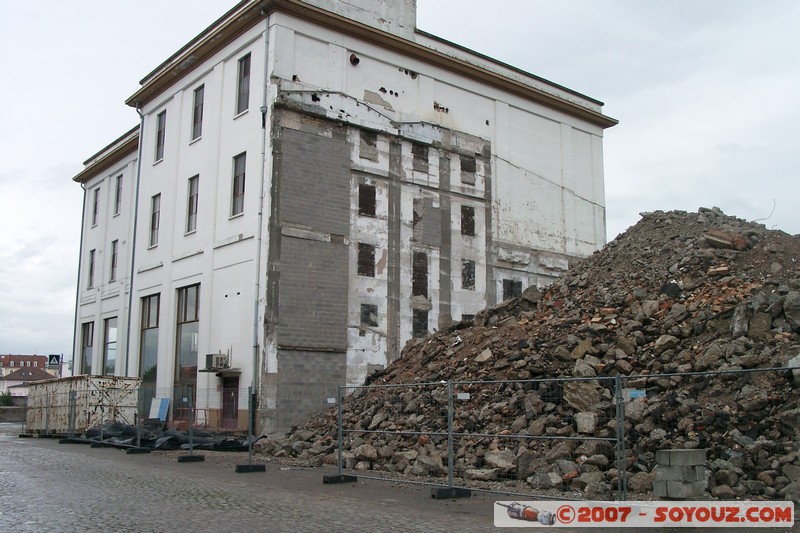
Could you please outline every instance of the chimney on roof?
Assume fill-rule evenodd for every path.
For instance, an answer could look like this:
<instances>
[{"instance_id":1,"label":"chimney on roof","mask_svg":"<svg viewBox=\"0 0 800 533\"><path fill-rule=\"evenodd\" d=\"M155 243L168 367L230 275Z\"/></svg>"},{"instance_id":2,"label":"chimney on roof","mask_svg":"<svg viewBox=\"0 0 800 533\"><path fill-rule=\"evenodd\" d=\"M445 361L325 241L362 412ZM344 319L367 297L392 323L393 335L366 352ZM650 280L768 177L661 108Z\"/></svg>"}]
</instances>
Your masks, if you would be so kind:
<instances>
[{"instance_id":1,"label":"chimney on roof","mask_svg":"<svg viewBox=\"0 0 800 533\"><path fill-rule=\"evenodd\" d=\"M365 24L413 41L416 27L416 0L301 0L306 3L335 13L355 21Z\"/></svg>"}]
</instances>

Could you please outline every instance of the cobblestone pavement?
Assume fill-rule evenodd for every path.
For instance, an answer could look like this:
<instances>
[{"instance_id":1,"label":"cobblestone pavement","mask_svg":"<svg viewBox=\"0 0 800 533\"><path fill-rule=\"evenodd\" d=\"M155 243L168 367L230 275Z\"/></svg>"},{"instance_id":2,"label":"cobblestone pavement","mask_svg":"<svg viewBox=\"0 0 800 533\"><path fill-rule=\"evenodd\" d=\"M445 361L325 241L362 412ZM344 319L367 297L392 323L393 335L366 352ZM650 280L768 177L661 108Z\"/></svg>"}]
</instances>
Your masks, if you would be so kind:
<instances>
[{"instance_id":1,"label":"cobblestone pavement","mask_svg":"<svg viewBox=\"0 0 800 533\"><path fill-rule=\"evenodd\" d=\"M117 449L93 448L86 445L62 444L50 439L23 439L0 434L0 531L31 532L115 531L120 532L220 531L225 532L252 531L493 531L492 514L493 496L480 496L467 500L444 501L431 499L426 487L393 484L369 480L353 484L323 485L321 471L268 465L266 473L236 474L232 465L217 461L206 463L178 463L173 455L129 455Z\"/></svg>"},{"instance_id":2,"label":"cobblestone pavement","mask_svg":"<svg viewBox=\"0 0 800 533\"><path fill-rule=\"evenodd\" d=\"M499 495L476 493L471 499L433 500L427 486L361 479L356 484L324 485L321 476L335 473L334 469L307 469L267 463L265 473L236 474L233 465L246 463L246 454L199 452L207 461L196 463L177 463L177 456L186 452L129 455L114 448L92 448L86 445L62 444L52 439L21 439L0 429L0 532L28 533L77 532L301 532L473 532L500 531L493 524L493 501L509 499ZM709 529L683 528L672 530L684 533L698 533ZM788 531L788 528L754 530L742 528L735 531ZM613 529L564 529L558 531L609 531ZM800 523L790 530L800 531Z\"/></svg>"}]
</instances>

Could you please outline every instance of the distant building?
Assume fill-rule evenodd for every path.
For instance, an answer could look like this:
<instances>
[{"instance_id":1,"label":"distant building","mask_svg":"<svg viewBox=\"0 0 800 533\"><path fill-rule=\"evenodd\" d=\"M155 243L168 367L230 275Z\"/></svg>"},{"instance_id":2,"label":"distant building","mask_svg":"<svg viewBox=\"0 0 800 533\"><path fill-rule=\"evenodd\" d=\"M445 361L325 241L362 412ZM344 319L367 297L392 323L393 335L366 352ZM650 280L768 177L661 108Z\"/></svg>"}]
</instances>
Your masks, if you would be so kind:
<instances>
[{"instance_id":1,"label":"distant building","mask_svg":"<svg viewBox=\"0 0 800 533\"><path fill-rule=\"evenodd\" d=\"M34 367L20 368L1 377L0 378L0 394L8 392L12 396L28 396L28 383L47 380L56 378L52 374L40 368Z\"/></svg>"},{"instance_id":2,"label":"distant building","mask_svg":"<svg viewBox=\"0 0 800 533\"><path fill-rule=\"evenodd\" d=\"M45 355L24 355L0 354L0 377L7 375L10 373L22 368L29 369L34 368L41 369L49 373L53 377L59 377L59 368L48 368L49 357Z\"/></svg>"},{"instance_id":3,"label":"distant building","mask_svg":"<svg viewBox=\"0 0 800 533\"><path fill-rule=\"evenodd\" d=\"M174 422L189 399L234 425L246 415L247 402L239 391L250 385L257 394L261 430L268 433L280 432L335 397L338 385L362 383L367 373L397 359L405 342L465 318L532 285L543 287L565 272L572 261L588 256L606 242L602 137L617 121L604 115L599 101L416 29L415 1L249 0L240 3L145 77L127 103L141 114L141 123L89 159L75 179L85 190L81 242L73 373L140 376L149 395L172 398Z\"/></svg>"}]
</instances>

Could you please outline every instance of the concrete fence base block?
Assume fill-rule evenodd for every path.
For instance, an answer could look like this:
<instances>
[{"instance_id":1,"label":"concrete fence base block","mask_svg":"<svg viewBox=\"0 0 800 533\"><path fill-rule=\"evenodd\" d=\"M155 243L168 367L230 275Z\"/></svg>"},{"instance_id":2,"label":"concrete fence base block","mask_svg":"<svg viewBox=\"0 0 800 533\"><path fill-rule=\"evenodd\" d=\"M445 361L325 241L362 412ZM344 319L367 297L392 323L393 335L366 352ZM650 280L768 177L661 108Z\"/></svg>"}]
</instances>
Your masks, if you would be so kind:
<instances>
[{"instance_id":1,"label":"concrete fence base block","mask_svg":"<svg viewBox=\"0 0 800 533\"><path fill-rule=\"evenodd\" d=\"M179 456L177 459L179 463L192 462L204 462L206 458L202 455L186 455L184 456Z\"/></svg>"},{"instance_id":2,"label":"concrete fence base block","mask_svg":"<svg viewBox=\"0 0 800 533\"><path fill-rule=\"evenodd\" d=\"M687 499L698 499L705 493L705 481L689 482L663 481L655 481L653 485L653 491L656 496L660 498Z\"/></svg>"},{"instance_id":3,"label":"concrete fence base block","mask_svg":"<svg viewBox=\"0 0 800 533\"><path fill-rule=\"evenodd\" d=\"M330 484L349 483L357 481L357 477L350 475L334 475L330 476L323 476L323 484Z\"/></svg>"},{"instance_id":4,"label":"concrete fence base block","mask_svg":"<svg viewBox=\"0 0 800 533\"><path fill-rule=\"evenodd\" d=\"M245 473L264 472L266 471L265 464L240 464L235 466L235 473Z\"/></svg>"},{"instance_id":5,"label":"concrete fence base block","mask_svg":"<svg viewBox=\"0 0 800 533\"><path fill-rule=\"evenodd\" d=\"M437 499L444 499L467 498L471 497L471 490L469 489L453 487L433 487L431 490L431 497Z\"/></svg>"},{"instance_id":6,"label":"concrete fence base block","mask_svg":"<svg viewBox=\"0 0 800 533\"><path fill-rule=\"evenodd\" d=\"M656 463L665 466L691 466L704 465L706 460L706 449L671 449L669 450L660 450L656 451Z\"/></svg>"},{"instance_id":7,"label":"concrete fence base block","mask_svg":"<svg viewBox=\"0 0 800 533\"><path fill-rule=\"evenodd\" d=\"M126 454L142 454L151 453L153 449L138 447L140 448L133 447L135 448L130 448L126 450Z\"/></svg>"}]
</instances>

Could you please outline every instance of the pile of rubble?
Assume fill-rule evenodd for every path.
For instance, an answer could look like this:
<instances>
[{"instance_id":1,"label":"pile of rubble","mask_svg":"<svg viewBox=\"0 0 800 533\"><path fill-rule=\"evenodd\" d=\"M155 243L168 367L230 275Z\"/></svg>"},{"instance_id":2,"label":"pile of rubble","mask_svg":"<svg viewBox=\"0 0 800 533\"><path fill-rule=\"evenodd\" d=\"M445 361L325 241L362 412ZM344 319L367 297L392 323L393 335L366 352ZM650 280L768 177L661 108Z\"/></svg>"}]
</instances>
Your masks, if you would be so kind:
<instances>
[{"instance_id":1,"label":"pile of rubble","mask_svg":"<svg viewBox=\"0 0 800 533\"><path fill-rule=\"evenodd\" d=\"M655 450L674 448L706 448L709 471L708 490L717 498L800 498L800 370L738 372L800 365L800 238L726 215L719 210L701 208L698 213L658 212L643 214L641 221L541 293L533 287L517 298L478 313L472 323L463 322L429 337L410 341L397 362L367 378L372 385L446 381L466 382L460 390L478 392L456 412L454 431L495 437L456 439L456 475L477 480L517 479L537 489L580 491L587 498L610 498L617 479L614 445L616 430L613 378L622 375L624 387L642 392L642 397L624 397L628 491L645 495L652 489ZM447 464L445 430L448 396L444 389L362 388L344 403L345 427L366 431L347 434L342 454L349 468L372 469L416 475L443 475ZM295 458L310 464L335 463L337 426L335 409L312 418L283 438L259 443L262 453ZM585 377L581 382L499 383L495 381L549 379L559 377ZM732 371L727 374L696 376L687 372ZM550 437L542 440L502 437L509 435ZM605 440L579 440L580 435Z\"/></svg>"}]
</instances>

